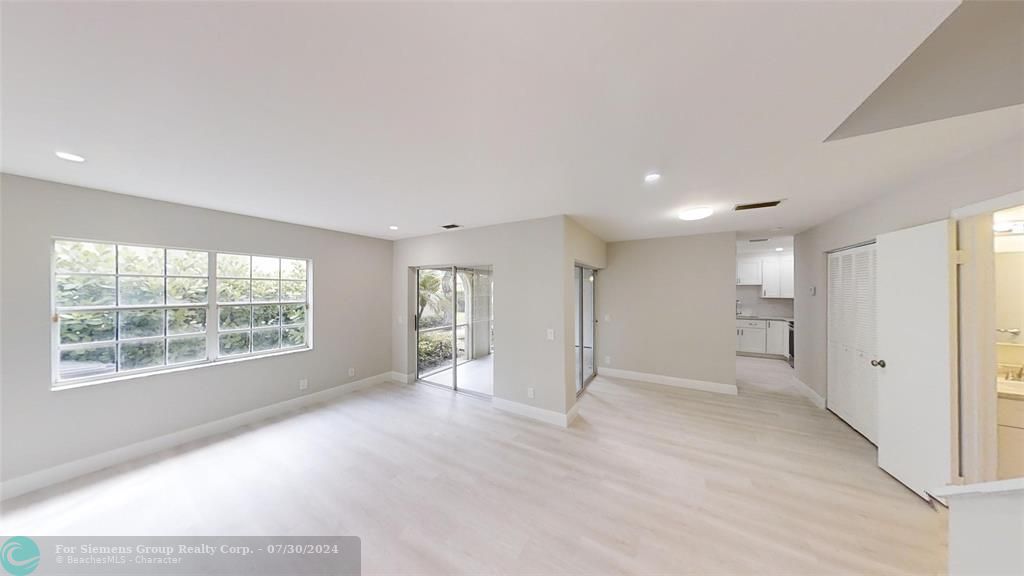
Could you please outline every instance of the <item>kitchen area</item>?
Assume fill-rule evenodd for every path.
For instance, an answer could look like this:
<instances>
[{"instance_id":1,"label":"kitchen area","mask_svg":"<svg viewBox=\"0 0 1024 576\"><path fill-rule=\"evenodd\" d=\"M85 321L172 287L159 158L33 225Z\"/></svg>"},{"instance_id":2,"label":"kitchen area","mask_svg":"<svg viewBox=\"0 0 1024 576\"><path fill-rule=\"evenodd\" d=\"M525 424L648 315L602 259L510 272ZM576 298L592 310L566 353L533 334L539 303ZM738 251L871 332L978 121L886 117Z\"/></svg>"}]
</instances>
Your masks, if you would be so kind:
<instances>
[{"instance_id":1,"label":"kitchen area","mask_svg":"<svg viewBox=\"0 0 1024 576\"><path fill-rule=\"evenodd\" d=\"M792 235L783 237L741 239L737 241L736 282L736 355L786 360L792 367L794 360L794 260Z\"/></svg>"}]
</instances>

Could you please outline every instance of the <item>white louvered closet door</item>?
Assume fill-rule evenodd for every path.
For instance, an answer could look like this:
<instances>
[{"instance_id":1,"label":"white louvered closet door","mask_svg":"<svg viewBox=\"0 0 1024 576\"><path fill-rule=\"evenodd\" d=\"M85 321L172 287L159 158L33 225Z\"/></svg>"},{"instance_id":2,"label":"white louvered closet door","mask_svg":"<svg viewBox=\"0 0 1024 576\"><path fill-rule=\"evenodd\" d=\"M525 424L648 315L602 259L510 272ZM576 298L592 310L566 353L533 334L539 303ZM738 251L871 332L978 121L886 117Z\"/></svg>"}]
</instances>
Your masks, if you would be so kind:
<instances>
[{"instance_id":1,"label":"white louvered closet door","mask_svg":"<svg viewBox=\"0 0 1024 576\"><path fill-rule=\"evenodd\" d=\"M877 372L871 365L876 346L875 267L875 246L869 245L829 254L828 325L829 329L827 407L871 441L876 443L877 421Z\"/></svg>"}]
</instances>

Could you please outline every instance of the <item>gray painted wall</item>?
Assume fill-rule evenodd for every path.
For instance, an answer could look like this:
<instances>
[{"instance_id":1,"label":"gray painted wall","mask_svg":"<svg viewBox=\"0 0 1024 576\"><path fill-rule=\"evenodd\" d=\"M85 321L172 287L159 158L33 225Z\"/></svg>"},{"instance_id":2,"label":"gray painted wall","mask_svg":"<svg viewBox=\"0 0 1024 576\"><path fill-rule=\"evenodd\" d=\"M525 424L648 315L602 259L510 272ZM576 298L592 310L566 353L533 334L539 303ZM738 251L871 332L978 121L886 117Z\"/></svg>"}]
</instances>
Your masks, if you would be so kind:
<instances>
[{"instance_id":1,"label":"gray painted wall","mask_svg":"<svg viewBox=\"0 0 1024 576\"><path fill-rule=\"evenodd\" d=\"M391 370L390 299L392 242L105 192L4 174L0 180L2 211L2 344L2 469L0 477L5 480L300 396L297 379L309 378L307 394ZM313 259L313 296L314 350L275 357L217 365L61 391L51 391L50 334L50 241L53 236L304 257ZM347 377L347 368L355 368L356 376Z\"/></svg>"},{"instance_id":2,"label":"gray painted wall","mask_svg":"<svg viewBox=\"0 0 1024 576\"><path fill-rule=\"evenodd\" d=\"M492 266L495 278L494 295L494 332L495 350L493 364L494 396L562 413L566 411L563 376L565 369L562 347L570 333L559 330L564 311L561 276L564 217L556 217L448 232L398 241L394 243L393 275L392 362L393 370L415 378L415 334L412 318L416 293L414 268L433 265ZM554 342L545 339L548 327L556 330ZM535 398L527 398L527 387L535 388Z\"/></svg>"},{"instance_id":3,"label":"gray painted wall","mask_svg":"<svg viewBox=\"0 0 1024 576\"><path fill-rule=\"evenodd\" d=\"M954 209L1024 189L1024 140L1014 138L946 165L940 169L925 175L919 175L902 186L862 206L799 234L795 238L795 369L799 379L824 397L826 392L827 366L827 263L826 252L873 239L881 234L947 218ZM810 287L816 287L816 295L810 295Z\"/></svg>"},{"instance_id":4,"label":"gray painted wall","mask_svg":"<svg viewBox=\"0 0 1024 576\"><path fill-rule=\"evenodd\" d=\"M599 274L597 289L598 315L598 368L607 367L660 375L735 385L735 290L736 236L732 232L726 233L609 243L607 249L607 269ZM605 362L605 356L611 356L611 364Z\"/></svg>"}]
</instances>

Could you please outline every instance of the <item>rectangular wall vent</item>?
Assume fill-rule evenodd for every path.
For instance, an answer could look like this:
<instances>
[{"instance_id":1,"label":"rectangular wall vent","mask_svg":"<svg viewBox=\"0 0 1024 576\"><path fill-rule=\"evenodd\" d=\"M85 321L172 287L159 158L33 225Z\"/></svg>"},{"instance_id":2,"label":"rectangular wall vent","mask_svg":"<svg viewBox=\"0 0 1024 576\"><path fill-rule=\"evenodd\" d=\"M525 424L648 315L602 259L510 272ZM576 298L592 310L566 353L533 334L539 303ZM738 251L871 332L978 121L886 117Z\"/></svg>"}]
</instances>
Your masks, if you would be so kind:
<instances>
[{"instance_id":1,"label":"rectangular wall vent","mask_svg":"<svg viewBox=\"0 0 1024 576\"><path fill-rule=\"evenodd\" d=\"M443 228L447 230L455 229L461 227L460 225L456 224L450 224L441 226Z\"/></svg>"},{"instance_id":2,"label":"rectangular wall vent","mask_svg":"<svg viewBox=\"0 0 1024 576\"><path fill-rule=\"evenodd\" d=\"M735 205L734 211L740 211L749 210L772 207L778 206L783 200L777 200L774 201L755 203Z\"/></svg>"},{"instance_id":3,"label":"rectangular wall vent","mask_svg":"<svg viewBox=\"0 0 1024 576\"><path fill-rule=\"evenodd\" d=\"M753 239L747 240L752 243L766 242L770 239L766 238L760 238L756 239Z\"/></svg>"}]
</instances>

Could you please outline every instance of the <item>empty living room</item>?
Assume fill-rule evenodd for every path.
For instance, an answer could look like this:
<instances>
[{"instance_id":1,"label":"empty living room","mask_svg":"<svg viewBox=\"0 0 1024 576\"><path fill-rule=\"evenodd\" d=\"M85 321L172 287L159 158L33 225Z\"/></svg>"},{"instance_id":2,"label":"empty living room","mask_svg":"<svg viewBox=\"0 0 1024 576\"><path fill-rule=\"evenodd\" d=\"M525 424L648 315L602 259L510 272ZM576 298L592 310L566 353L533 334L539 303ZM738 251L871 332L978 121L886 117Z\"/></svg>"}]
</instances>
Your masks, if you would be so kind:
<instances>
[{"instance_id":1,"label":"empty living room","mask_svg":"<svg viewBox=\"0 0 1024 576\"><path fill-rule=\"evenodd\" d=\"M563 2L216 1L0 1L0 576L104 574L184 576L525 575L1021 575L1024 569L1024 3L1016 0Z\"/></svg>"}]
</instances>

